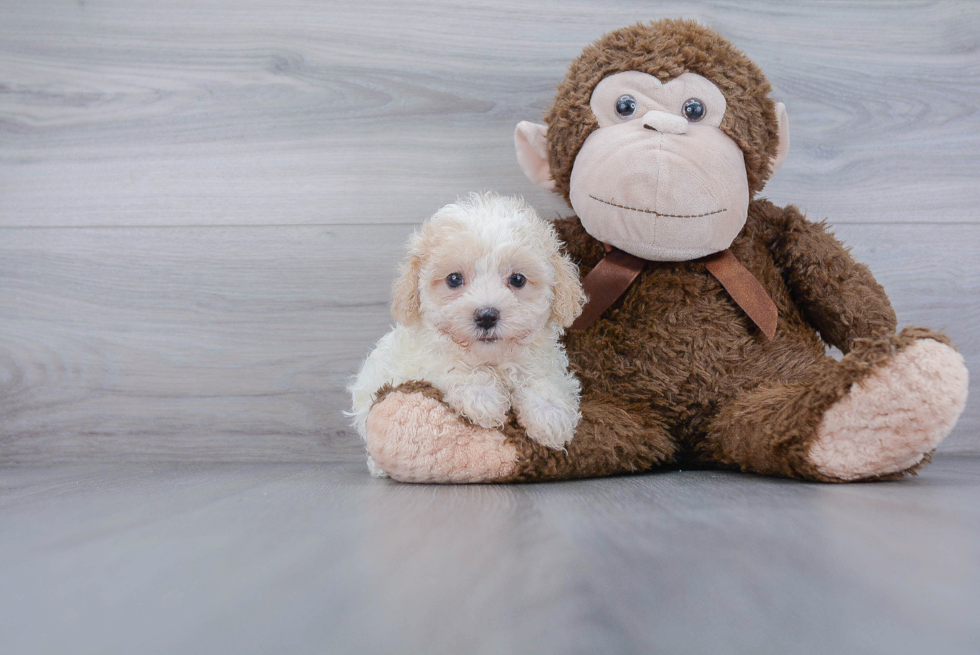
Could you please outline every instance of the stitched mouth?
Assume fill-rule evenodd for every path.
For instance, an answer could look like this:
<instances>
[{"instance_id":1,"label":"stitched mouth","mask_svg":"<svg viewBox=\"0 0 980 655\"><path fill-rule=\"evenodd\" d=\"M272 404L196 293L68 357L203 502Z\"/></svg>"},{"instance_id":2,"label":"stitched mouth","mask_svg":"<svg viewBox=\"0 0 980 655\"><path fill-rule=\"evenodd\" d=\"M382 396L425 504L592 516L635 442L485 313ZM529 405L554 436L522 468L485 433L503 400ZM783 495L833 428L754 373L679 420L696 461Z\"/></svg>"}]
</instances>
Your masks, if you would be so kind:
<instances>
[{"instance_id":1,"label":"stitched mouth","mask_svg":"<svg viewBox=\"0 0 980 655\"><path fill-rule=\"evenodd\" d=\"M726 208L700 214L690 215L679 215L663 213L653 210L631 207L607 201L590 194L589 197L599 202L615 207L638 212L650 214L660 217L687 218L699 218L717 214L726 211Z\"/></svg>"}]
</instances>

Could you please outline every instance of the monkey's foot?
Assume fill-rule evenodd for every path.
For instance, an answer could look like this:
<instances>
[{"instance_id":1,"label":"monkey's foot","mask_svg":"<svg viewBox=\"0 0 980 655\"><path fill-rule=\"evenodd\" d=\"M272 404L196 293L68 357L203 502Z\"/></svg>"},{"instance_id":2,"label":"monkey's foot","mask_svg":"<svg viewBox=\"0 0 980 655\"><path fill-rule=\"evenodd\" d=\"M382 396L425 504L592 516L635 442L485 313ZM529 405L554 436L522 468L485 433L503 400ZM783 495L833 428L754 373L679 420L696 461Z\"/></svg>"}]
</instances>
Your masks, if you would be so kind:
<instances>
[{"instance_id":1,"label":"monkey's foot","mask_svg":"<svg viewBox=\"0 0 980 655\"><path fill-rule=\"evenodd\" d=\"M913 469L949 434L965 406L968 386L968 374L962 356L948 345L927 338L918 340L897 353L892 360L852 387L848 393L826 411L818 428L817 435L808 452L808 458L821 474L845 481L885 476Z\"/></svg>"},{"instance_id":2,"label":"monkey's foot","mask_svg":"<svg viewBox=\"0 0 980 655\"><path fill-rule=\"evenodd\" d=\"M395 480L404 482L467 483L497 481L511 476L516 469L517 452L514 446L505 442L505 436L498 430L479 427L465 421L431 393L390 391L375 404L367 419L366 440L370 458L378 468Z\"/></svg>"}]
</instances>

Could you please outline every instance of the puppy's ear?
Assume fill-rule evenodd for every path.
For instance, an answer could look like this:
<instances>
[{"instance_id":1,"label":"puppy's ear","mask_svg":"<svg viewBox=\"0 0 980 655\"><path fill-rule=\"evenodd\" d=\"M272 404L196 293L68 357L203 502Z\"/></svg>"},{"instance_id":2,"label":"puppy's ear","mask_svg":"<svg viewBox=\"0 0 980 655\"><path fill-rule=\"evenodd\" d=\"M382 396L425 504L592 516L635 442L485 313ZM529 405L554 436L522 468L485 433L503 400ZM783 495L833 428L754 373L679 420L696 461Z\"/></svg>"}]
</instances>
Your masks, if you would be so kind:
<instances>
[{"instance_id":1,"label":"puppy's ear","mask_svg":"<svg viewBox=\"0 0 980 655\"><path fill-rule=\"evenodd\" d=\"M402 325L411 325L417 322L421 317L419 281L421 266L421 256L414 238L408 256L401 266L400 275L394 282L392 286L392 295L391 312L394 319Z\"/></svg>"},{"instance_id":2,"label":"puppy's ear","mask_svg":"<svg viewBox=\"0 0 980 655\"><path fill-rule=\"evenodd\" d=\"M577 268L567 255L556 252L553 256L556 280L554 290L554 299L552 307L552 319L563 328L569 327L582 312L586 299L580 280Z\"/></svg>"}]
</instances>

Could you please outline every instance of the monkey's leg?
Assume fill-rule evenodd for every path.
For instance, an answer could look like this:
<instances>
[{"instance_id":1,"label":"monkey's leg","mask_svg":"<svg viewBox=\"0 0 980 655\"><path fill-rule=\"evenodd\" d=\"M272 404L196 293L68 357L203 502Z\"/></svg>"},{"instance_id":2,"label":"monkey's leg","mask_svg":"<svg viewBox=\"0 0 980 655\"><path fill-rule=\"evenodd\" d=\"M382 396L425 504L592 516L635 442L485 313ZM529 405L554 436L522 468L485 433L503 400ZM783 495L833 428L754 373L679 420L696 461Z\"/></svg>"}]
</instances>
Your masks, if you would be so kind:
<instances>
[{"instance_id":1,"label":"monkey's leg","mask_svg":"<svg viewBox=\"0 0 980 655\"><path fill-rule=\"evenodd\" d=\"M442 402L440 393L425 382L411 382L396 388L382 390L368 418L366 439L369 454L376 465L394 479L405 482L465 483L530 481L597 476L645 470L670 461L675 450L674 443L660 424L652 420L643 425L628 412L604 398L584 397L581 404L582 419L572 440L564 451L551 450L530 440L512 415L502 431L480 428L463 419Z\"/></svg>"},{"instance_id":2,"label":"monkey's leg","mask_svg":"<svg viewBox=\"0 0 980 655\"><path fill-rule=\"evenodd\" d=\"M644 471L668 464L673 461L677 446L663 422L649 415L649 408L637 407L633 412L616 404L612 397L595 393L583 396L580 407L582 418L576 429L575 436L564 451L549 449L527 438L516 420L509 421L504 430L518 454L517 464L512 479L516 481L535 481L603 476Z\"/></svg>"},{"instance_id":3,"label":"monkey's leg","mask_svg":"<svg viewBox=\"0 0 980 655\"><path fill-rule=\"evenodd\" d=\"M766 385L740 395L723 407L711 424L703 447L708 458L752 472L811 480L836 482L896 477L917 469L952 429L965 406L968 378L963 359L942 336L921 328L907 328L898 335L860 342L839 362L828 358L801 381Z\"/></svg>"}]
</instances>

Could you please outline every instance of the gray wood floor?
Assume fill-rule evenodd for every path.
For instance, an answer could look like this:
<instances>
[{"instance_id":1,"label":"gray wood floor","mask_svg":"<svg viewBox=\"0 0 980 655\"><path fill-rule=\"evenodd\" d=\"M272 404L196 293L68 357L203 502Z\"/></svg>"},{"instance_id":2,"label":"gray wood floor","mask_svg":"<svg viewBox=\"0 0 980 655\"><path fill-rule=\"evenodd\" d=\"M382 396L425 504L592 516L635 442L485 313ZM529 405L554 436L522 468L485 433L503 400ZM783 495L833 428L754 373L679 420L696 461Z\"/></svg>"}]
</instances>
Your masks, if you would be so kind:
<instances>
[{"instance_id":1,"label":"gray wood floor","mask_svg":"<svg viewBox=\"0 0 980 655\"><path fill-rule=\"evenodd\" d=\"M717 27L761 64L790 113L792 147L787 163L765 191L775 202L799 204L814 219L827 218L886 284L903 322L946 328L975 369L980 357L980 2L658 2L315 2L87 0L72 2L0 0L0 463L101 460L350 461L359 454L343 416L343 381L387 327L387 287L411 227L458 194L487 187L525 195L548 217L570 211L523 179L514 159L511 131L518 120L540 118L571 59L591 40L616 27L663 16L688 15ZM942 448L950 451L980 452L980 408L977 377L961 424Z\"/></svg>"},{"instance_id":2,"label":"gray wood floor","mask_svg":"<svg viewBox=\"0 0 980 655\"><path fill-rule=\"evenodd\" d=\"M442 487L400 485L367 477L362 450L342 416L344 380L388 327L388 285L412 227L458 194L485 188L524 195L547 217L570 211L522 178L512 150L515 122L540 119L568 63L594 37L636 21L683 15L714 25L761 64L790 113L793 148L765 195L829 221L889 290L902 322L945 328L976 370L980 355L980 2L586 2L431 0L416 2L0 0L0 653L328 652L333 653L975 653L980 642L980 376L958 429L920 477L893 483L822 486L714 472L681 472L534 486Z\"/></svg>"},{"instance_id":3,"label":"gray wood floor","mask_svg":"<svg viewBox=\"0 0 980 655\"><path fill-rule=\"evenodd\" d=\"M799 653L974 654L980 638L980 455L945 454L916 478L890 483L825 486L717 472L680 472L543 485L432 487L370 479L361 464L95 464L0 467L0 651L12 653Z\"/></svg>"}]
</instances>

